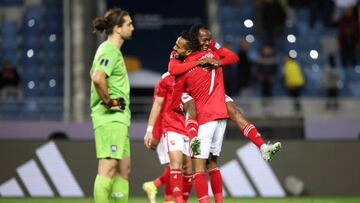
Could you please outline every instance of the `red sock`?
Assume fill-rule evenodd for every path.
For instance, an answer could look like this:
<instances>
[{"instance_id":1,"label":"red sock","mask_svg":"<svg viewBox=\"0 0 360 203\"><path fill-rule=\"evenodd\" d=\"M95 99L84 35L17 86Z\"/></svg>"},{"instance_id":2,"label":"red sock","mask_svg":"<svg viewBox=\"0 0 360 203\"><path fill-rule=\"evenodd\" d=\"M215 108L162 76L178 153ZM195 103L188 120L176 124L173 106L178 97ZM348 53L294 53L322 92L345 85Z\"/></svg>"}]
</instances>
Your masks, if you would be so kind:
<instances>
[{"instance_id":1,"label":"red sock","mask_svg":"<svg viewBox=\"0 0 360 203\"><path fill-rule=\"evenodd\" d=\"M193 180L192 175L193 174L184 174L183 177L183 198L186 202L188 200L191 192L192 186L192 181L193 183L192 178Z\"/></svg>"},{"instance_id":2,"label":"red sock","mask_svg":"<svg viewBox=\"0 0 360 203\"><path fill-rule=\"evenodd\" d=\"M182 203L184 202L183 197L183 178L182 173L180 169L171 169L170 174L170 180L171 190L174 197L176 201L176 203Z\"/></svg>"},{"instance_id":3,"label":"red sock","mask_svg":"<svg viewBox=\"0 0 360 203\"><path fill-rule=\"evenodd\" d=\"M217 203L221 203L223 202L222 187L223 187L222 182L222 178L220 170L216 166L216 168L209 170L210 182L211 186L214 196L215 202Z\"/></svg>"},{"instance_id":4,"label":"red sock","mask_svg":"<svg viewBox=\"0 0 360 203\"><path fill-rule=\"evenodd\" d=\"M194 174L194 186L197 198L200 203L210 203L210 199L208 193L208 184L205 172L201 171Z\"/></svg>"},{"instance_id":5,"label":"red sock","mask_svg":"<svg viewBox=\"0 0 360 203\"><path fill-rule=\"evenodd\" d=\"M248 123L242 130L243 135L247 137L249 139L260 149L261 145L265 144L265 143L262 138L260 133L259 133L254 125L250 123Z\"/></svg>"},{"instance_id":6,"label":"red sock","mask_svg":"<svg viewBox=\"0 0 360 203\"><path fill-rule=\"evenodd\" d=\"M170 168L170 166L168 165L166 165L162 174L157 178L153 181L155 185L157 188L161 186L163 183L164 185L166 181L166 177L169 176Z\"/></svg>"},{"instance_id":7,"label":"red sock","mask_svg":"<svg viewBox=\"0 0 360 203\"><path fill-rule=\"evenodd\" d=\"M190 118L188 119L187 119L185 123L185 127L187 132L187 134L190 139L190 140L196 136L197 136L198 132L198 127L199 129L198 122L195 120Z\"/></svg>"},{"instance_id":8,"label":"red sock","mask_svg":"<svg viewBox=\"0 0 360 203\"><path fill-rule=\"evenodd\" d=\"M170 179L170 166L168 165L167 164L166 169L167 167L166 174L164 177L165 190L164 191L165 195L164 198L165 202L171 201L173 200L173 196L171 188Z\"/></svg>"}]
</instances>

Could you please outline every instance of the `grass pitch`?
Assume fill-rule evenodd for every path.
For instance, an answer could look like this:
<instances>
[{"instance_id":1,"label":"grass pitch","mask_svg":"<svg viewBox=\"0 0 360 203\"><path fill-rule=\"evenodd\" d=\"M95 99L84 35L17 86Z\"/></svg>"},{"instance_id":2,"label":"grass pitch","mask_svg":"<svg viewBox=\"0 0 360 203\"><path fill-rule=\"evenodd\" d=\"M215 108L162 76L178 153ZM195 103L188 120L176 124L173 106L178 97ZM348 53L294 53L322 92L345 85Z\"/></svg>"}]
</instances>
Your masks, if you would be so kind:
<instances>
[{"instance_id":1,"label":"grass pitch","mask_svg":"<svg viewBox=\"0 0 360 203\"><path fill-rule=\"evenodd\" d=\"M360 203L360 197L294 197L292 198L225 198L224 201L226 203ZM92 203L94 202L92 198L0 198L0 203ZM148 203L147 199L142 197L132 197L129 199L129 203ZM187 203L197 203L196 198L191 198ZM158 198L158 203L163 203L162 199Z\"/></svg>"}]
</instances>

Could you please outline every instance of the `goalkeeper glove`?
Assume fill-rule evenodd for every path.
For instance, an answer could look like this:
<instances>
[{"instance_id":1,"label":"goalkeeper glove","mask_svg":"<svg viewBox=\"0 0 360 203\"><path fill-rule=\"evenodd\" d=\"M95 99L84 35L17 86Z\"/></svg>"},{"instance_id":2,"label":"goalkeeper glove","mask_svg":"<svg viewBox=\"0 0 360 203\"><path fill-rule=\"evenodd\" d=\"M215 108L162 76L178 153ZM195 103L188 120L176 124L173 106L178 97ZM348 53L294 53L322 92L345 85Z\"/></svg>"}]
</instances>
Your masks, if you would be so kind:
<instances>
[{"instance_id":1,"label":"goalkeeper glove","mask_svg":"<svg viewBox=\"0 0 360 203\"><path fill-rule=\"evenodd\" d=\"M126 106L125 99L122 97L120 97L116 99L110 99L108 103L103 102L102 104L106 106L109 110L113 111L122 112L124 111Z\"/></svg>"}]
</instances>

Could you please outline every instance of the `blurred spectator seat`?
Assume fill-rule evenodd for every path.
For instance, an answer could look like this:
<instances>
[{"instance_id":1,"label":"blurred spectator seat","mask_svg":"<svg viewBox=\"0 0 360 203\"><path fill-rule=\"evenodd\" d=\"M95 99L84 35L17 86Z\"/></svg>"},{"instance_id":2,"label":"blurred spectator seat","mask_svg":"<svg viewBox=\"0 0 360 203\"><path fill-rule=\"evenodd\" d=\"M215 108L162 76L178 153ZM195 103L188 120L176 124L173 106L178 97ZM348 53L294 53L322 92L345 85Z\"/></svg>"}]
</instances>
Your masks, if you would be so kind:
<instances>
[{"instance_id":1,"label":"blurred spectator seat","mask_svg":"<svg viewBox=\"0 0 360 203\"><path fill-rule=\"evenodd\" d=\"M1 115L0 117L3 119L15 119L19 118L19 115L21 111L21 105L18 101L14 100L1 100L0 103L0 109Z\"/></svg>"},{"instance_id":2,"label":"blurred spectator seat","mask_svg":"<svg viewBox=\"0 0 360 203\"><path fill-rule=\"evenodd\" d=\"M33 98L29 98L31 99L25 99L23 105L23 115L25 119L38 119L40 118L39 111L39 106L37 100Z\"/></svg>"},{"instance_id":3,"label":"blurred spectator seat","mask_svg":"<svg viewBox=\"0 0 360 203\"><path fill-rule=\"evenodd\" d=\"M39 36L41 28L40 25L42 18L42 11L41 7L34 6L32 7L27 7L25 11L23 24L23 28L24 36L32 34L35 35Z\"/></svg>"},{"instance_id":4,"label":"blurred spectator seat","mask_svg":"<svg viewBox=\"0 0 360 203\"><path fill-rule=\"evenodd\" d=\"M15 21L5 21L0 24L1 30L0 28L1 32L1 35L2 37L7 36L16 36L17 34L18 29L17 24Z\"/></svg>"},{"instance_id":5,"label":"blurred spectator seat","mask_svg":"<svg viewBox=\"0 0 360 203\"><path fill-rule=\"evenodd\" d=\"M62 69L58 67L60 66L54 66L56 67L51 67L45 68L45 74L44 72L45 78L45 82L44 87L43 96L48 97L60 97L62 96L63 84L62 80L63 76Z\"/></svg>"}]
</instances>

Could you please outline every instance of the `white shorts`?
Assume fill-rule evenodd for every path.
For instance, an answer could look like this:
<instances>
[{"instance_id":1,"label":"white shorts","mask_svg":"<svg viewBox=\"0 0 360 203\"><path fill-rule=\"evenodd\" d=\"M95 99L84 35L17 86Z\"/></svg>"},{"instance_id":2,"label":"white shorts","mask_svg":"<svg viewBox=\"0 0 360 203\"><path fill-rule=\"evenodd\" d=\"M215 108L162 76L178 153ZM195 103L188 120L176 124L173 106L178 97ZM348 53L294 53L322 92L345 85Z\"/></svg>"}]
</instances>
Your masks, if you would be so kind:
<instances>
[{"instance_id":1,"label":"white shorts","mask_svg":"<svg viewBox=\"0 0 360 203\"><path fill-rule=\"evenodd\" d=\"M206 123L199 126L198 136L201 142L200 147L201 153L193 157L203 159L208 159L210 153L214 155L215 156L219 156L221 151L223 139L226 127L226 122L227 122L226 118L221 120L217 120Z\"/></svg>"},{"instance_id":2,"label":"white shorts","mask_svg":"<svg viewBox=\"0 0 360 203\"><path fill-rule=\"evenodd\" d=\"M160 143L158 143L156 151L160 162L162 165L170 163L168 153L167 148L164 148L164 139L162 135L159 142Z\"/></svg>"},{"instance_id":3,"label":"white shorts","mask_svg":"<svg viewBox=\"0 0 360 203\"><path fill-rule=\"evenodd\" d=\"M190 156L190 151L189 140L188 136L173 132L169 131L171 132L166 132L164 135L164 146L167 150L168 152L177 151L181 151L184 155L189 156Z\"/></svg>"}]
</instances>

